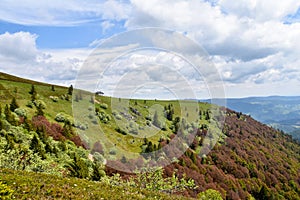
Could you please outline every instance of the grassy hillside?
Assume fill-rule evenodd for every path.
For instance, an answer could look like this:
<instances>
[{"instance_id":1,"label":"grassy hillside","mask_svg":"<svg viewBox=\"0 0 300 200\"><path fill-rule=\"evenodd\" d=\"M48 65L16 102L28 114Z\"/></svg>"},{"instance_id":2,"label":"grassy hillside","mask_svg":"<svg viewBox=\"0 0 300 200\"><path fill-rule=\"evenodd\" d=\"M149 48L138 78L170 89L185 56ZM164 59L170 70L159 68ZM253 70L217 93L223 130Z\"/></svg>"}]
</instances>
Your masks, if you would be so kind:
<instances>
[{"instance_id":1,"label":"grassy hillside","mask_svg":"<svg viewBox=\"0 0 300 200\"><path fill-rule=\"evenodd\" d=\"M139 185L143 188L172 194L179 193L191 197L195 197L202 192L212 189L219 191L223 198L232 199L299 199L300 171L300 146L291 137L258 122L249 116L210 104L191 101L171 101L149 100L123 99L101 96L70 88L41 84L1 73L0 86L1 124L0 139L0 167L31 172L37 172L36 177L32 175L33 182L39 176L60 176L62 181L67 177L75 177L98 181L102 185L104 180L112 180L111 176L119 172L124 179L123 185ZM130 173L137 167L153 167L166 164L163 172L157 171L153 174L136 174ZM20 190L10 183L13 174L19 172L2 170L3 179L13 190ZM19 108L8 111L14 106L14 98ZM29 196L36 191L29 187ZM27 172L22 172L20 177L27 176ZM156 190L157 182L163 183ZM82 180L70 179L71 183L78 181ZM38 192L41 196L45 194L43 190ZM223 117L226 117L224 126L222 126ZM169 145L176 141L180 141L175 145ZM108 187L113 185L109 184L100 187ZM69 195L76 195L76 190ZM114 190L123 191L119 187ZM21 185L26 183L24 178ZM55 185L61 185L58 181Z\"/></svg>"},{"instance_id":2,"label":"grassy hillside","mask_svg":"<svg viewBox=\"0 0 300 200\"><path fill-rule=\"evenodd\" d=\"M180 200L189 199L184 197L175 195L171 196L160 192L156 192L138 188L125 186L115 186L113 187L109 184L101 182L96 182L75 178L64 178L45 174L11 170L7 169L0 169L0 181L4 184L9 186L11 190L13 190L11 198L16 199L87 199L135 199L162 199L171 200L176 199Z\"/></svg>"}]
</instances>

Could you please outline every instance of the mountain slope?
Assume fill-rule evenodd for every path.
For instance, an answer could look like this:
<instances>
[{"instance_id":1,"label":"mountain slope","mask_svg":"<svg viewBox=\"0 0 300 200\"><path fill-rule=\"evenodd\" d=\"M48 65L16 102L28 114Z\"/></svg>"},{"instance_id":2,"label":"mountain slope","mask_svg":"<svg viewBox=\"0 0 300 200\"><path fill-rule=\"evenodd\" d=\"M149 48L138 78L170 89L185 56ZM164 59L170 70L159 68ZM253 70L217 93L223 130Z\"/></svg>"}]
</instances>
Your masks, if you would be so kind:
<instances>
[{"instance_id":1,"label":"mountain slope","mask_svg":"<svg viewBox=\"0 0 300 200\"><path fill-rule=\"evenodd\" d=\"M184 177L193 179L199 188L183 191L183 194L195 197L198 193L212 188L218 190L225 199L246 199L252 197L259 199L299 199L300 171L300 146L291 137L269 127L255 120L249 116L227 109L204 103L197 103L195 108L193 102L187 101L131 100L111 98L75 90L73 92L73 108L76 107L80 117L73 119L70 89L66 88L33 82L1 74L6 77L0 79L1 95L0 104L3 109L15 98L19 106L19 110L12 112L14 119L9 118L2 109L1 120L2 124L0 138L0 158L2 163L11 160L23 163L24 157L22 153L26 148L28 154L36 151L32 156L41 166L28 165L27 171L41 171L45 173L54 173L63 176L74 176L91 179L95 162L88 158L90 155L103 161L103 155L107 160L105 170L108 176L118 172L125 178L134 177L134 174L115 169L127 169L145 164L149 166L157 164L155 160L163 163L166 156L171 156L173 163L164 167L164 176L172 177L174 172L180 178ZM183 155L176 154L182 151L179 146L170 149L168 144L178 137L184 138L181 143L189 146ZM225 123L223 128L218 122L216 112L225 114ZM119 109L114 103L125 102L127 107ZM128 154L132 153L141 157L128 156L117 149L121 147ZM214 147L208 154L201 154L202 149ZM23 169L12 161L11 166L21 170ZM77 148L69 140L88 149ZM29 94L34 84L36 95ZM70 169L70 162L74 168L82 165L76 170ZM42 109L43 116L37 116ZM76 131L82 137L76 138ZM99 125L104 132L99 133ZM159 151L165 147L165 152ZM8 152L6 148L13 149Z\"/></svg>"},{"instance_id":2,"label":"mountain slope","mask_svg":"<svg viewBox=\"0 0 300 200\"><path fill-rule=\"evenodd\" d=\"M250 114L254 118L277 129L277 128L286 132L292 135L296 139L300 140L300 96L271 96L269 97L259 97L237 98L230 98L226 99L228 107L236 111L245 113L246 114Z\"/></svg>"}]
</instances>

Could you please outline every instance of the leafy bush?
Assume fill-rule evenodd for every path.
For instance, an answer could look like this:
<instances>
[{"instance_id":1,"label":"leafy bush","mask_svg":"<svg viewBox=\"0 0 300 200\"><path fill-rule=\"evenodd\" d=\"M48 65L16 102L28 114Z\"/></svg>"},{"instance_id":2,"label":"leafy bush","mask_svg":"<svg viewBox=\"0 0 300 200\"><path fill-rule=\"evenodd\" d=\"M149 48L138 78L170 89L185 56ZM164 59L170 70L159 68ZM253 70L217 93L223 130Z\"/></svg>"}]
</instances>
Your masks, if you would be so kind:
<instances>
[{"instance_id":1,"label":"leafy bush","mask_svg":"<svg viewBox=\"0 0 300 200\"><path fill-rule=\"evenodd\" d=\"M111 118L106 112L102 111L98 113L98 116L101 122L106 123L108 123L111 119Z\"/></svg>"},{"instance_id":2,"label":"leafy bush","mask_svg":"<svg viewBox=\"0 0 300 200\"><path fill-rule=\"evenodd\" d=\"M181 179L177 177L175 173L170 177L164 178L163 168L159 167L155 168L145 168L140 171L141 172L136 172L136 176L132 176L127 183L128 184L135 187L142 189L146 189L152 191L162 191L168 193L182 192L183 191L187 189L196 189L197 187L195 184L193 179L187 179L184 175Z\"/></svg>"},{"instance_id":3,"label":"leafy bush","mask_svg":"<svg viewBox=\"0 0 300 200\"><path fill-rule=\"evenodd\" d=\"M27 107L32 108L34 107L34 103L32 101L28 101L26 105Z\"/></svg>"},{"instance_id":4,"label":"leafy bush","mask_svg":"<svg viewBox=\"0 0 300 200\"><path fill-rule=\"evenodd\" d=\"M42 109L46 109L46 103L44 101L40 100L36 100L33 102L36 107L40 107Z\"/></svg>"},{"instance_id":5,"label":"leafy bush","mask_svg":"<svg viewBox=\"0 0 300 200\"><path fill-rule=\"evenodd\" d=\"M12 195L14 191L9 187L5 184L0 181L0 199L4 200L8 199L6 200L12 199Z\"/></svg>"},{"instance_id":6,"label":"leafy bush","mask_svg":"<svg viewBox=\"0 0 300 200\"><path fill-rule=\"evenodd\" d=\"M84 124L80 122L76 121L74 123L74 127L78 128L82 130L87 130L88 128L88 123L84 123Z\"/></svg>"},{"instance_id":7,"label":"leafy bush","mask_svg":"<svg viewBox=\"0 0 300 200\"><path fill-rule=\"evenodd\" d=\"M104 103L100 104L100 107L104 109L107 109L108 107L108 105Z\"/></svg>"},{"instance_id":8,"label":"leafy bush","mask_svg":"<svg viewBox=\"0 0 300 200\"><path fill-rule=\"evenodd\" d=\"M118 133L124 134L122 135L127 135L127 132L124 130L118 127L115 129Z\"/></svg>"},{"instance_id":9,"label":"leafy bush","mask_svg":"<svg viewBox=\"0 0 300 200\"><path fill-rule=\"evenodd\" d=\"M118 114L114 115L117 120L122 120L122 116Z\"/></svg>"},{"instance_id":10,"label":"leafy bush","mask_svg":"<svg viewBox=\"0 0 300 200\"><path fill-rule=\"evenodd\" d=\"M218 191L211 189L209 189L205 191L198 194L198 199L203 200L223 200L221 195Z\"/></svg>"},{"instance_id":11,"label":"leafy bush","mask_svg":"<svg viewBox=\"0 0 300 200\"><path fill-rule=\"evenodd\" d=\"M115 148L111 148L109 152L110 155L116 155L117 153L116 149Z\"/></svg>"},{"instance_id":12,"label":"leafy bush","mask_svg":"<svg viewBox=\"0 0 300 200\"><path fill-rule=\"evenodd\" d=\"M74 121L72 116L71 118L71 116L64 113L59 113L55 116L55 120L58 122L67 122L71 124L72 125L74 125Z\"/></svg>"},{"instance_id":13,"label":"leafy bush","mask_svg":"<svg viewBox=\"0 0 300 200\"><path fill-rule=\"evenodd\" d=\"M58 102L59 98L60 97L54 96L50 96L50 99L54 102Z\"/></svg>"},{"instance_id":14,"label":"leafy bush","mask_svg":"<svg viewBox=\"0 0 300 200\"><path fill-rule=\"evenodd\" d=\"M19 116L22 117L26 117L27 115L27 114L26 110L21 108L18 108L13 111Z\"/></svg>"}]
</instances>

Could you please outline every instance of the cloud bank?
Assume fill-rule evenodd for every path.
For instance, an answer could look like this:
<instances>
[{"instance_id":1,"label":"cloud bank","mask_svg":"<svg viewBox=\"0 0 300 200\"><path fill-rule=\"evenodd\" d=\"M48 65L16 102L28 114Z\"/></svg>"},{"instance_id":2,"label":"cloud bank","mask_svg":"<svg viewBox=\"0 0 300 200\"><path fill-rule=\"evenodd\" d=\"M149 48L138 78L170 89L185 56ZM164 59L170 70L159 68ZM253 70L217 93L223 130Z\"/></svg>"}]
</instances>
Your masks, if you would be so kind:
<instances>
[{"instance_id":1,"label":"cloud bank","mask_svg":"<svg viewBox=\"0 0 300 200\"><path fill-rule=\"evenodd\" d=\"M287 95L296 95L300 93L300 66L300 4L298 0L275 1L263 0L242 0L238 1L228 0L159 0L145 1L141 0L121 1L54 1L42 4L32 0L28 0L24 3L16 1L6 1L0 9L0 20L30 26L42 25L47 26L79 26L83 24L97 22L104 31L108 31L116 25L121 25L128 30L146 27L159 27L178 31L199 43L208 53L222 76L227 89L228 96L243 96L276 94ZM41 67L44 72L45 80L65 81L75 77L76 71L84 59L85 50L70 50L61 51L51 50L41 50L36 47L35 42L38 36L33 33L18 32L0 34L0 47L1 68L8 70L13 67L27 66L28 70L35 68L37 73ZM94 44L104 39L100 37L96 38ZM63 60L61 55L65 55ZM77 54L81 51L82 55ZM33 72L30 76L34 76Z\"/></svg>"}]
</instances>

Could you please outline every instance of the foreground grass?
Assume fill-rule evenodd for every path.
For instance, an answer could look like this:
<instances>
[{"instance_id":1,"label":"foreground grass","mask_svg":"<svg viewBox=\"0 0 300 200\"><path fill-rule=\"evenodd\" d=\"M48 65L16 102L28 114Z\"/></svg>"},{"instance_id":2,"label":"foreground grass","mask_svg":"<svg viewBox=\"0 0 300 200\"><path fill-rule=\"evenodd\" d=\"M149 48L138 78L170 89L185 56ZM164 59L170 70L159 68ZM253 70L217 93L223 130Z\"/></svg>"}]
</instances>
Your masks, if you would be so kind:
<instances>
[{"instance_id":1,"label":"foreground grass","mask_svg":"<svg viewBox=\"0 0 300 200\"><path fill-rule=\"evenodd\" d=\"M139 189L131 187L113 186L103 183L74 178L66 178L40 173L36 173L20 171L16 171L8 169L0 169L0 181L5 184L14 191L12 197L15 199L169 199L182 200L188 198L174 195L169 195L162 193Z\"/></svg>"}]
</instances>

